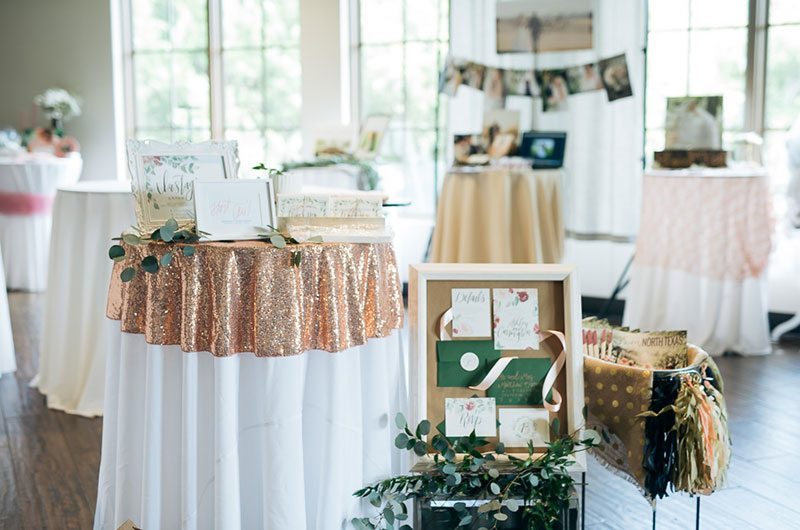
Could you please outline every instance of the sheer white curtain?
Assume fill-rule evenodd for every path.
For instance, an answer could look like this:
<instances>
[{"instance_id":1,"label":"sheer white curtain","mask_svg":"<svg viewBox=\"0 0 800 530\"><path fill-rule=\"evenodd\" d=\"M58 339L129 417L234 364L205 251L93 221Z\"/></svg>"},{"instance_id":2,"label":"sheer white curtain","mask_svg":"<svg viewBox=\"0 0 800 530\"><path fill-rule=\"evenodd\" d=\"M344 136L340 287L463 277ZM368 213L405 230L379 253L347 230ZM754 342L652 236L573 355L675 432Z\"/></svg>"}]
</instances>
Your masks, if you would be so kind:
<instances>
[{"instance_id":1,"label":"sheer white curtain","mask_svg":"<svg viewBox=\"0 0 800 530\"><path fill-rule=\"evenodd\" d=\"M597 235L633 236L638 228L643 148L643 99L644 81L645 3L638 0L594 1L594 49L581 51L502 55L495 54L495 2L484 0L453 0L451 10L451 54L456 57L505 68L559 68L579 65L620 54L626 53L634 96L609 103L605 91L594 91L569 96L567 111L543 113L541 99L513 96L507 98L506 107L521 112L521 129L568 131L565 164L565 220L568 233L591 237ZM450 99L450 134L476 133L481 130L483 110L483 93L462 85L456 97Z\"/></svg>"}]
</instances>

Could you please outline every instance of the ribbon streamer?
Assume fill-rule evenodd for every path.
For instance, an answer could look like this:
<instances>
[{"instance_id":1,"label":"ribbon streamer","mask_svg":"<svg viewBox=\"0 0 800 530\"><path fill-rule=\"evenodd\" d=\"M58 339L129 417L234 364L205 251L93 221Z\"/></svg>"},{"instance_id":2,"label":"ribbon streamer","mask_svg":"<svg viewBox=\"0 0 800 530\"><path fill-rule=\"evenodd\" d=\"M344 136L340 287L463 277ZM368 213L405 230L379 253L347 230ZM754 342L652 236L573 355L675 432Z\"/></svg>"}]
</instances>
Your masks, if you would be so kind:
<instances>
[{"instance_id":1,"label":"ribbon streamer","mask_svg":"<svg viewBox=\"0 0 800 530\"><path fill-rule=\"evenodd\" d=\"M543 407L550 412L559 412L562 402L562 397L560 393L555 387L556 380L566 361L566 341L563 333L555 330L550 330L538 333L541 342L554 335L559 341L561 345L561 349L547 373L544 379L542 390L542 397ZM511 361L519 357L514 356L512 357L502 357L497 361L489 372L485 377L478 385L468 387L471 389L479 391L485 391L493 385ZM552 401L547 401L547 395L552 392ZM440 323L444 321L444 314Z\"/></svg>"},{"instance_id":2,"label":"ribbon streamer","mask_svg":"<svg viewBox=\"0 0 800 530\"><path fill-rule=\"evenodd\" d=\"M452 307L445 311L442 315L439 320L439 340L444 341L449 341L453 339L447 331L446 326L452 322L453 318L453 312Z\"/></svg>"}]
</instances>

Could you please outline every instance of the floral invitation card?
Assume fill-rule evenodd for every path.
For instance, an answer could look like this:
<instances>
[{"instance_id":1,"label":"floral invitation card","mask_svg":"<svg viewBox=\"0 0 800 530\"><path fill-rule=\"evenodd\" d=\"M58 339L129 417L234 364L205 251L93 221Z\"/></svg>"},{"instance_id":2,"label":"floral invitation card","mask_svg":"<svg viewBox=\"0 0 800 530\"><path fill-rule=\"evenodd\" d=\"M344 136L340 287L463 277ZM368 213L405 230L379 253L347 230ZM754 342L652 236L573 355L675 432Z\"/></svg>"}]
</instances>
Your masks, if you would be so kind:
<instances>
[{"instance_id":1,"label":"floral invitation card","mask_svg":"<svg viewBox=\"0 0 800 530\"><path fill-rule=\"evenodd\" d=\"M539 349L539 320L538 291L534 288L525 289L505 288L494 288L493 293L494 323L494 338L495 348L499 350L512 350Z\"/></svg>"},{"instance_id":2,"label":"floral invitation card","mask_svg":"<svg viewBox=\"0 0 800 530\"><path fill-rule=\"evenodd\" d=\"M496 407L494 398L445 398L445 434L449 437L456 437L469 436L474 429L476 436L487 437L493 437L497 435L496 418Z\"/></svg>"},{"instance_id":3,"label":"floral invitation card","mask_svg":"<svg viewBox=\"0 0 800 530\"><path fill-rule=\"evenodd\" d=\"M499 413L499 434L500 442L509 447L526 447L529 441L536 447L541 447L550 441L549 430L549 414L547 410L539 408L500 408Z\"/></svg>"},{"instance_id":4,"label":"floral invitation card","mask_svg":"<svg viewBox=\"0 0 800 530\"><path fill-rule=\"evenodd\" d=\"M489 289L451 289L453 316L452 329L454 337L491 337L491 311Z\"/></svg>"}]
</instances>

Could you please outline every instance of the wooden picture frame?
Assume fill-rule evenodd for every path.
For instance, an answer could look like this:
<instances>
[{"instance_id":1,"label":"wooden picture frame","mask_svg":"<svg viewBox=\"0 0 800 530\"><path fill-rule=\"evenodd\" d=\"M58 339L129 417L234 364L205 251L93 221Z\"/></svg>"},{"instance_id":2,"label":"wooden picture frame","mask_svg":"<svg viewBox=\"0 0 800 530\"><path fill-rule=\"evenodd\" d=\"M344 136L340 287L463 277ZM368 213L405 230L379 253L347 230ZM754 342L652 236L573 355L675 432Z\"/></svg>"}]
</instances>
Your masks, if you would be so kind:
<instances>
[{"instance_id":1,"label":"wooden picture frame","mask_svg":"<svg viewBox=\"0 0 800 530\"><path fill-rule=\"evenodd\" d=\"M238 147L236 141L211 141L199 143L182 142L171 144L150 140L141 141L129 139L127 143L127 156L138 227L143 233L148 233L164 225L168 219L173 218L181 225L195 223L194 201L194 180L236 179L238 171Z\"/></svg>"},{"instance_id":2,"label":"wooden picture frame","mask_svg":"<svg viewBox=\"0 0 800 530\"><path fill-rule=\"evenodd\" d=\"M271 227L277 226L277 219L272 178L248 179L199 180L194 182L195 191L194 195L197 230L203 234L201 239L209 241L243 240L256 239L261 235L272 232Z\"/></svg>"},{"instance_id":3,"label":"wooden picture frame","mask_svg":"<svg viewBox=\"0 0 800 530\"><path fill-rule=\"evenodd\" d=\"M439 319L449 307L451 290L457 288L537 288L541 330L562 331L565 338L565 363L558 376L555 385L562 397L561 409L553 416L559 418L560 435L580 432L584 425L583 411L584 399L580 293L575 268L567 265L529 264L420 264L410 266L409 294L410 380L411 407L409 413L409 421L413 426L423 419L430 419L434 430L443 418L439 413L443 406L444 398L481 397L482 392L466 388L438 387L436 378L437 360L436 343L440 334ZM560 342L551 337L539 344L540 350L527 352L512 352L516 356L533 358L549 356L553 358L561 351ZM574 463L570 471L580 472L586 469L585 452L575 453ZM527 454L524 447L507 448L509 454ZM490 444L483 450L492 450L499 439L489 437ZM503 356L508 356L504 349Z\"/></svg>"}]
</instances>

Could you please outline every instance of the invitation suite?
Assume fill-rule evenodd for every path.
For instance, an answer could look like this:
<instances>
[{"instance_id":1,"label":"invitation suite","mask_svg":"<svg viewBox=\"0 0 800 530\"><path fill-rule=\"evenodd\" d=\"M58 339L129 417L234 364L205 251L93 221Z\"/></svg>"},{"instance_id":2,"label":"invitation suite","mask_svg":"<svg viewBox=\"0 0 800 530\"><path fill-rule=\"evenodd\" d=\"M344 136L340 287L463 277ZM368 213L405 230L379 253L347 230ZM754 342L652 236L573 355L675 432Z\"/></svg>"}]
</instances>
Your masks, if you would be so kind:
<instances>
[{"instance_id":1,"label":"invitation suite","mask_svg":"<svg viewBox=\"0 0 800 530\"><path fill-rule=\"evenodd\" d=\"M453 313L452 331L454 337L491 337L490 289L452 289L451 293Z\"/></svg>"},{"instance_id":2,"label":"invitation suite","mask_svg":"<svg viewBox=\"0 0 800 530\"><path fill-rule=\"evenodd\" d=\"M512 350L539 349L539 320L538 293L537 289L494 288L493 292L494 322L494 338L495 348L499 350Z\"/></svg>"},{"instance_id":3,"label":"invitation suite","mask_svg":"<svg viewBox=\"0 0 800 530\"><path fill-rule=\"evenodd\" d=\"M496 407L494 398L445 398L445 434L449 437L456 437L469 436L473 429L478 437L493 437L497 435L496 418Z\"/></svg>"}]
</instances>

